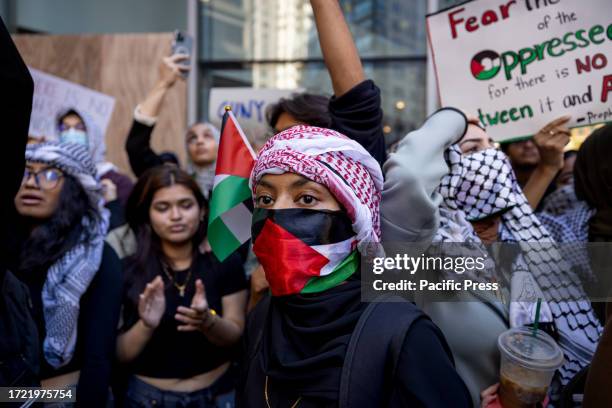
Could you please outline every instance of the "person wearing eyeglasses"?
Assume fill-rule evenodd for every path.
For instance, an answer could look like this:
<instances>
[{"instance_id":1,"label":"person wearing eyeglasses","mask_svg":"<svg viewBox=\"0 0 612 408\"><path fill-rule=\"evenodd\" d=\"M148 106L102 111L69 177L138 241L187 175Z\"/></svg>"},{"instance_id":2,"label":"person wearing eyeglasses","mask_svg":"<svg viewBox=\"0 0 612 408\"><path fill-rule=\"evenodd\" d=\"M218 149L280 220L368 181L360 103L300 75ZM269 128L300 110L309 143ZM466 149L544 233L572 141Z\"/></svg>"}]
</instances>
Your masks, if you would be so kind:
<instances>
[{"instance_id":1,"label":"person wearing eyeglasses","mask_svg":"<svg viewBox=\"0 0 612 408\"><path fill-rule=\"evenodd\" d=\"M14 201L17 214L17 235L23 235L15 262L17 277L29 287L34 318L39 332L40 376L42 386L56 389L71 388L79 406L96 407L106 406L120 309L122 282L122 266L116 254L104 241L109 226L109 212L104 206L102 187L96 175L96 169L87 148L81 144L52 142L28 146L25 153L26 165L21 185Z\"/></svg>"}]
</instances>

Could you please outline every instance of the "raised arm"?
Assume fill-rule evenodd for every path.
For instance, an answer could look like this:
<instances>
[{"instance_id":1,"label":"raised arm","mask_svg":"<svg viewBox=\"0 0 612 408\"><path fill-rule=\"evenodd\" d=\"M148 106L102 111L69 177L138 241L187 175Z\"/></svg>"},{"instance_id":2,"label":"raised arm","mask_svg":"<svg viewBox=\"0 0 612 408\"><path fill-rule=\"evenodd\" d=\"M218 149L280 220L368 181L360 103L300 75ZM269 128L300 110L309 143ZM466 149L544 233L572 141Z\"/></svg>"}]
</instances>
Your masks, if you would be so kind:
<instances>
[{"instance_id":1,"label":"raised arm","mask_svg":"<svg viewBox=\"0 0 612 408\"><path fill-rule=\"evenodd\" d=\"M523 188L523 192L533 210L536 210L540 202L549 186L563 166L564 162L563 153L564 148L569 141L570 136L570 132L566 125L570 118L569 116L563 116L552 121L539 130L534 137L534 142L540 154L540 162L531 175Z\"/></svg>"},{"instance_id":2,"label":"raised arm","mask_svg":"<svg viewBox=\"0 0 612 408\"><path fill-rule=\"evenodd\" d=\"M334 93L337 98L341 96L363 81L365 77L360 58L353 40L352 35L344 18L342 10L337 0L310 0L313 10L321 48L326 65L331 77Z\"/></svg>"},{"instance_id":3,"label":"raised arm","mask_svg":"<svg viewBox=\"0 0 612 408\"><path fill-rule=\"evenodd\" d=\"M131 168L135 175L138 177L148 169L156 166L162 164L161 158L155 153L151 147L150 139L164 100L167 93L181 76L181 72L187 72L190 68L180 64L189 57L181 53L161 59L159 66L159 79L141 103L136 106L134 113L134 120L126 141L125 147L127 152Z\"/></svg>"},{"instance_id":4,"label":"raised arm","mask_svg":"<svg viewBox=\"0 0 612 408\"><path fill-rule=\"evenodd\" d=\"M463 136L467 128L467 118L461 111L451 108L444 108L431 115L420 128L410 133L402 140L396 153L392 154L383 167L386 176L382 195L381 210L382 242L411 242L428 243L438 229L438 207L440 203L440 197L435 191L443 175L449 171L444 156L444 151Z\"/></svg>"},{"instance_id":5,"label":"raised arm","mask_svg":"<svg viewBox=\"0 0 612 408\"><path fill-rule=\"evenodd\" d=\"M360 58L338 0L311 0L323 56L331 78L334 94L329 103L329 110L332 121L331 128L345 134L359 143L382 165L386 159L385 143L382 124L383 114L381 107L380 89L370 80L366 80Z\"/></svg>"},{"instance_id":6,"label":"raised arm","mask_svg":"<svg viewBox=\"0 0 612 408\"><path fill-rule=\"evenodd\" d=\"M139 112L143 115L152 118L156 118L159 114L163 101L167 93L178 80L183 78L181 73L188 72L190 67L180 64L189 59L189 56L184 54L177 54L162 58L158 68L159 72L159 78L157 82L148 94L144 101L139 104Z\"/></svg>"}]
</instances>

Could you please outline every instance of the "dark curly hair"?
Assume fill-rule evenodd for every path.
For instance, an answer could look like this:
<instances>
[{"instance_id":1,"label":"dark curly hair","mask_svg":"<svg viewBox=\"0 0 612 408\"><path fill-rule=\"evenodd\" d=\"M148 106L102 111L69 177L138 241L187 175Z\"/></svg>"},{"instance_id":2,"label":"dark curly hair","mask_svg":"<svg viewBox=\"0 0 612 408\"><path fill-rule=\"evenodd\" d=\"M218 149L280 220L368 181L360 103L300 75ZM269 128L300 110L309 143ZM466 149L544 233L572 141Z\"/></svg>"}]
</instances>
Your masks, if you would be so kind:
<instances>
[{"instance_id":1,"label":"dark curly hair","mask_svg":"<svg viewBox=\"0 0 612 408\"><path fill-rule=\"evenodd\" d=\"M32 225L32 220L21 216L18 221L25 238L21 248L18 264L19 273L26 274L35 271L46 272L48 268L78 243L83 232L81 221L90 211L96 211L91 205L86 193L80 183L72 176L65 174L64 181L57 208L51 217L43 223L34 227L28 235L24 232Z\"/></svg>"}]
</instances>

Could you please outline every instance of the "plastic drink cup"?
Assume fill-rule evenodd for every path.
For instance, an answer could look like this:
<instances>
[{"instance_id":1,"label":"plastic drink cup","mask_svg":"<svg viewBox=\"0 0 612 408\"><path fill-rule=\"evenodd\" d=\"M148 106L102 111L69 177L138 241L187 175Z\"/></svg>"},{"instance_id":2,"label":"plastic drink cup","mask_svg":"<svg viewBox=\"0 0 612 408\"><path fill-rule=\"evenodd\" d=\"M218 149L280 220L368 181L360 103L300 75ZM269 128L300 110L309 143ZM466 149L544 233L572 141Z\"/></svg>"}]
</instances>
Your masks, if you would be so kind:
<instances>
[{"instance_id":1,"label":"plastic drink cup","mask_svg":"<svg viewBox=\"0 0 612 408\"><path fill-rule=\"evenodd\" d=\"M512 328L498 336L498 345L501 354L500 383L499 396L501 404L504 408L527 408L534 407L536 403L544 401L555 371L562 366L564 360L562 351L553 339L543 331L538 331L535 337L531 329L523 328Z\"/></svg>"}]
</instances>

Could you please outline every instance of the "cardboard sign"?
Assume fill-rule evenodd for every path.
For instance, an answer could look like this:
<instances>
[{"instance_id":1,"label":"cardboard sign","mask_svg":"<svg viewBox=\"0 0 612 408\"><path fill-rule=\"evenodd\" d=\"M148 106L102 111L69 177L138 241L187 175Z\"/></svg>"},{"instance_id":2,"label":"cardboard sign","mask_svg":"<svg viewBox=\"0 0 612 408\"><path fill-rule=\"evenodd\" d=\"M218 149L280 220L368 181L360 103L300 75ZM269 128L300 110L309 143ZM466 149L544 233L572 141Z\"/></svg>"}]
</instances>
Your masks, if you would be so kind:
<instances>
[{"instance_id":1,"label":"cardboard sign","mask_svg":"<svg viewBox=\"0 0 612 408\"><path fill-rule=\"evenodd\" d=\"M57 120L59 115L69 109L74 109L81 114L87 127L88 141L94 162L104 161L105 143L105 135L113 110L115 102L114 98L83 86L43 72L35 69L29 68L34 82L34 93L29 135L36 137L43 137L47 140L58 140L58 125Z\"/></svg>"},{"instance_id":2,"label":"cardboard sign","mask_svg":"<svg viewBox=\"0 0 612 408\"><path fill-rule=\"evenodd\" d=\"M442 106L454 106L479 117L490 136L499 141L533 135L548 122L565 114L573 116L569 126L583 126L612 121L612 3L608 0L474 0L428 16L427 21L429 43L433 56Z\"/></svg>"},{"instance_id":3,"label":"cardboard sign","mask_svg":"<svg viewBox=\"0 0 612 408\"><path fill-rule=\"evenodd\" d=\"M282 97L290 97L293 93L302 91L301 89L291 90L229 87L227 88L212 88L210 93L209 104L209 119L211 123L220 128L225 106L228 105L232 107L233 114L237 119L241 127L250 141L256 144L262 144L271 133L266 121L266 110L270 104L277 103Z\"/></svg>"}]
</instances>

